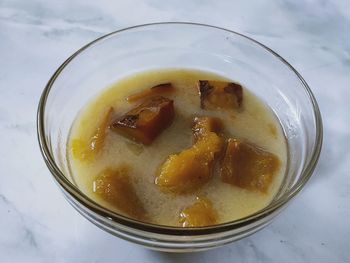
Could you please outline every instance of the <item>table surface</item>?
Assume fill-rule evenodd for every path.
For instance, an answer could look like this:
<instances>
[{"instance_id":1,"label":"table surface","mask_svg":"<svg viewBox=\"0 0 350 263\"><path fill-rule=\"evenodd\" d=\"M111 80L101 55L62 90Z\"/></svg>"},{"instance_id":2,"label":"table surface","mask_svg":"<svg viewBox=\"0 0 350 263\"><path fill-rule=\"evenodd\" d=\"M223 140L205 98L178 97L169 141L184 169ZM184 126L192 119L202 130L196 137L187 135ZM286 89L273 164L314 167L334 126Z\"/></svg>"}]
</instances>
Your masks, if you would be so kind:
<instances>
[{"instance_id":1,"label":"table surface","mask_svg":"<svg viewBox=\"0 0 350 263\"><path fill-rule=\"evenodd\" d=\"M350 1L301 0L273 1L199 1L172 1L150 0L114 1L92 1L0 0L0 168L0 258L2 262L215 262L350 262L350 101ZM319 103L324 123L324 144L320 160L313 177L302 192L272 224L254 235L221 248L199 253L177 254L155 252L117 238L101 230L79 215L66 201L53 181L40 155L36 134L36 111L39 97L48 79L59 65L73 52L86 43L108 32L134 25L159 21L189 21L216 25L241 32L258 40L275 50L290 62L304 77L312 89Z\"/></svg>"}]
</instances>

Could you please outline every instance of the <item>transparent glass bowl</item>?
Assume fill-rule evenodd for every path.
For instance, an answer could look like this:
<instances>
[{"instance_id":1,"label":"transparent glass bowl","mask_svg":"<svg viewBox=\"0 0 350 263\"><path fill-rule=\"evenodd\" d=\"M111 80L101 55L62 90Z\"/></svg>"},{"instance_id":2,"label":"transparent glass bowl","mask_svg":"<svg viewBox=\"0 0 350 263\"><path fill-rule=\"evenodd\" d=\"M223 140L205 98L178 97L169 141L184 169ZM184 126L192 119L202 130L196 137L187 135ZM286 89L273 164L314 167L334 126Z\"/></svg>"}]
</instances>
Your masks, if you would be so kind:
<instances>
[{"instance_id":1,"label":"transparent glass bowl","mask_svg":"<svg viewBox=\"0 0 350 263\"><path fill-rule=\"evenodd\" d=\"M223 245L254 233L268 224L302 188L311 176L319 157L322 141L322 125L320 113L315 99L307 84L297 71L286 61L272 50L257 41L238 33L213 26L189 23L158 23L138 26L114 32L97 39L83 47L66 60L53 75L42 94L38 109L37 123L39 143L45 162L66 198L80 213L94 224L116 236L153 249L176 252L201 250ZM71 125L80 109L93 97L108 85L127 75L137 72L159 68L191 68L211 71L240 82L262 99L271 107L279 119L287 138L289 158L287 170L283 184L271 203L265 208L256 213L242 219L214 226L197 228L183 228L162 226L140 222L117 214L101 206L82 193L74 184L68 168L67 155L67 141Z\"/></svg>"}]
</instances>

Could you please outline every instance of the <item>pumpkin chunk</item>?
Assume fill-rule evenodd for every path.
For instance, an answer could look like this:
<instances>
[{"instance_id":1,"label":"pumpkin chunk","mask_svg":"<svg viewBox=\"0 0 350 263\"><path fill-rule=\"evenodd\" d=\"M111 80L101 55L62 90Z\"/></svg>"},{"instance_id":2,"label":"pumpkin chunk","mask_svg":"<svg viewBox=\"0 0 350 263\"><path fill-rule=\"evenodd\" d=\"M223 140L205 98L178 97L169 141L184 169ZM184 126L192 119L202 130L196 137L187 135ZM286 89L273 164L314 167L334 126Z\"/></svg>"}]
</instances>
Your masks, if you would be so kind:
<instances>
[{"instance_id":1,"label":"pumpkin chunk","mask_svg":"<svg viewBox=\"0 0 350 263\"><path fill-rule=\"evenodd\" d=\"M175 115L173 103L173 100L168 99L161 96L155 96L157 97L152 97L135 108L131 110L124 115L114 121L111 125L111 129L115 131L128 138L147 145L151 144L156 137L163 131L172 124Z\"/></svg>"},{"instance_id":2,"label":"pumpkin chunk","mask_svg":"<svg viewBox=\"0 0 350 263\"><path fill-rule=\"evenodd\" d=\"M243 91L242 86L236 83L230 82L218 81L198 80L198 89L199 91L201 108L210 110L221 109L227 109L240 108L242 104L243 98Z\"/></svg>"},{"instance_id":3,"label":"pumpkin chunk","mask_svg":"<svg viewBox=\"0 0 350 263\"><path fill-rule=\"evenodd\" d=\"M133 218L140 219L145 219L145 215L146 213L144 208L134 189L130 176L128 174L130 169L126 166L122 166L115 170L109 169L109 168L103 171L97 176L93 182L93 191L98 197L107 202L112 206L117 209L129 216Z\"/></svg>"},{"instance_id":4,"label":"pumpkin chunk","mask_svg":"<svg viewBox=\"0 0 350 263\"><path fill-rule=\"evenodd\" d=\"M197 197L196 202L192 205L185 208L180 212L179 221L180 224L184 227L201 227L213 225L217 223L217 213L214 209L210 200L206 198L201 198Z\"/></svg>"},{"instance_id":5,"label":"pumpkin chunk","mask_svg":"<svg viewBox=\"0 0 350 263\"><path fill-rule=\"evenodd\" d=\"M150 96L158 95L166 93L170 93L174 91L174 88L171 83L163 83L158 85L151 87L153 88L147 89L142 91L131 95L127 97L127 101L129 102L133 102Z\"/></svg>"},{"instance_id":6,"label":"pumpkin chunk","mask_svg":"<svg viewBox=\"0 0 350 263\"><path fill-rule=\"evenodd\" d=\"M229 139L224 157L221 164L220 172L222 181L248 190L259 191L263 193L267 192L280 165L280 162L277 156L262 149L254 145L235 139Z\"/></svg>"},{"instance_id":7,"label":"pumpkin chunk","mask_svg":"<svg viewBox=\"0 0 350 263\"><path fill-rule=\"evenodd\" d=\"M194 132L197 139L192 147L177 154L170 155L162 165L159 170L159 172L155 182L162 190L169 191L176 193L188 193L196 190L209 181L212 175L212 166L215 156L221 151L222 145L222 139L214 132L210 129L206 130L205 126L209 126L208 122L210 123L213 121L208 117L204 117L200 118L195 118Z\"/></svg>"},{"instance_id":8,"label":"pumpkin chunk","mask_svg":"<svg viewBox=\"0 0 350 263\"><path fill-rule=\"evenodd\" d=\"M192 129L195 139L197 140L206 136L211 132L217 133L217 134L221 132L223 129L223 124L219 118L213 117L196 117L194 120L194 124Z\"/></svg>"},{"instance_id":9,"label":"pumpkin chunk","mask_svg":"<svg viewBox=\"0 0 350 263\"><path fill-rule=\"evenodd\" d=\"M102 118L100 123L90 138L88 142L81 139L73 139L71 145L71 149L74 157L79 160L84 161L90 161L94 159L98 153L100 153L104 146L105 139L107 135L109 121L113 112L113 108L109 108Z\"/></svg>"}]
</instances>

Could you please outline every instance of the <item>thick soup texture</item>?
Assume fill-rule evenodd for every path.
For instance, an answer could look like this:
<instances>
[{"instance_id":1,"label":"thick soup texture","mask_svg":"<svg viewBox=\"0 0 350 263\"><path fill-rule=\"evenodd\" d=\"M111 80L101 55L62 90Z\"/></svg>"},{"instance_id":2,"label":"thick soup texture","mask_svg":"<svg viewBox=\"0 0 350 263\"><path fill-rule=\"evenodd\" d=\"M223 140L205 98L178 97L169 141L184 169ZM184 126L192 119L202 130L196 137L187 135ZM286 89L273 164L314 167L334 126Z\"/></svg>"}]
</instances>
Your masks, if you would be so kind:
<instances>
[{"instance_id":1,"label":"thick soup texture","mask_svg":"<svg viewBox=\"0 0 350 263\"><path fill-rule=\"evenodd\" d=\"M287 147L283 131L278 120L270 108L260 99L239 83L209 72L186 69L165 69L143 72L121 79L98 94L81 110L72 125L67 152L72 176L76 185L87 195L101 205L117 213L139 220L156 224L185 227L198 227L212 225L239 219L256 212L269 204L281 185L287 164Z\"/></svg>"}]
</instances>

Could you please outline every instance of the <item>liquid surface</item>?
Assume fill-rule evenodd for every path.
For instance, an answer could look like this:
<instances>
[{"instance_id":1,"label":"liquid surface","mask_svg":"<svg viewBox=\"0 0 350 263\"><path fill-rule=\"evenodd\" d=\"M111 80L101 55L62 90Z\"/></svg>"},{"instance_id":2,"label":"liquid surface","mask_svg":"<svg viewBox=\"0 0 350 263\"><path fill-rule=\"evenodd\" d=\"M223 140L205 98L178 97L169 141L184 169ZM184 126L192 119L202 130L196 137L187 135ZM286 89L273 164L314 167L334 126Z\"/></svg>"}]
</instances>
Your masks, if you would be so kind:
<instances>
[{"instance_id":1,"label":"liquid surface","mask_svg":"<svg viewBox=\"0 0 350 263\"><path fill-rule=\"evenodd\" d=\"M238 219L249 215L267 206L278 190L283 178L287 162L287 147L282 129L275 115L263 102L243 87L243 100L238 102L240 108L231 110L214 108L202 109L197 84L199 80L231 81L218 75L203 71L179 69L169 69L143 72L124 78L102 91L80 112L72 126L67 152L72 176L77 186L88 196L97 202L115 212L157 224L177 226L192 226L183 218L190 210L203 217L200 208L211 209L209 215L215 214L215 222L212 220L213 216L209 216L208 223L221 223ZM194 145L193 123L194 117L218 117L224 125L223 129L226 137L233 137L257 146L270 154L278 157L279 165L268 188L263 191L256 191L225 182L220 178L220 161L214 161L211 178L196 190L183 194L179 194L162 190L155 182L160 167L170 155L178 154ZM148 145L136 142L108 128L108 120L121 116L140 104L134 94L145 91L162 83L171 83L174 88L173 92L161 95L174 101L174 121ZM122 189L127 192L127 197L113 193L114 189ZM135 212L127 212L135 205ZM190 215L190 222L198 222ZM146 216L138 214L145 210ZM132 94L131 101L125 99ZM87 149L88 145L93 146L92 150ZM124 202L116 206L114 202ZM197 200L209 200L204 203ZM124 203L131 202L129 207Z\"/></svg>"}]
</instances>

